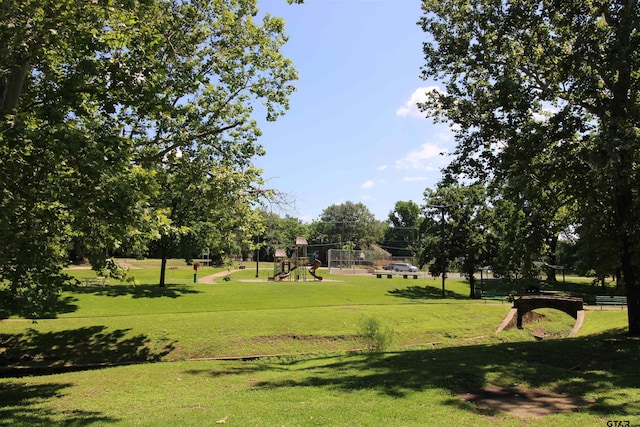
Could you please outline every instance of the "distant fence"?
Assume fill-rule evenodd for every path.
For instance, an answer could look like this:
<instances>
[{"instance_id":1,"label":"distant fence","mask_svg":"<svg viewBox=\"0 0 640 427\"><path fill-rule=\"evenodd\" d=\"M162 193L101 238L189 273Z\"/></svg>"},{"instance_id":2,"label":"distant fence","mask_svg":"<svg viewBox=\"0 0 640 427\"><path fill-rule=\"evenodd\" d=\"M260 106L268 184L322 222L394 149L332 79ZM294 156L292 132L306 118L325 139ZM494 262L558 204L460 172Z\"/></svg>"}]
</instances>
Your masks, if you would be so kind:
<instances>
[{"instance_id":1,"label":"distant fence","mask_svg":"<svg viewBox=\"0 0 640 427\"><path fill-rule=\"evenodd\" d=\"M353 250L329 249L327 259L330 274L332 269L340 270L344 272L359 272L363 270L369 270L373 271L384 268L388 264L392 262L398 262L415 263L412 257L393 257L389 255L385 255L378 250Z\"/></svg>"}]
</instances>

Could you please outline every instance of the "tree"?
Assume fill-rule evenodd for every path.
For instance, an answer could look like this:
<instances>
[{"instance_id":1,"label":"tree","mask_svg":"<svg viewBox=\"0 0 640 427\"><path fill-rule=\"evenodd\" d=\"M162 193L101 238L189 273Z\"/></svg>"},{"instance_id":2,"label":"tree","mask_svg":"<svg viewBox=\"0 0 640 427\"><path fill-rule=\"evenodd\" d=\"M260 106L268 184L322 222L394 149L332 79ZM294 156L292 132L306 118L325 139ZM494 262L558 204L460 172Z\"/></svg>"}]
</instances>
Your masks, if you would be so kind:
<instances>
[{"instance_id":1,"label":"tree","mask_svg":"<svg viewBox=\"0 0 640 427\"><path fill-rule=\"evenodd\" d=\"M127 5L117 9L107 21L105 8L93 2L84 6L68 1L5 1L0 8L0 217L0 231L6 240L0 249L0 282L7 291L5 295L19 313L28 316L51 315L58 291L67 278L61 271L68 247L83 236L115 247L132 226L137 228L147 186L145 172L130 162L131 142L123 138L107 110L111 109L110 97L119 98L122 94L121 88L106 89L107 71L104 59L113 46L113 40L109 36L118 30L108 28L133 12ZM105 253L96 251L93 255L101 258Z\"/></svg>"},{"instance_id":2,"label":"tree","mask_svg":"<svg viewBox=\"0 0 640 427\"><path fill-rule=\"evenodd\" d=\"M106 265L110 252L132 238L145 239L157 234L165 224L151 199L157 189L155 175L170 154L202 149L235 171L247 169L253 156L263 153L255 142L260 133L251 117L254 103L262 100L264 113L271 121L286 111L296 72L280 50L286 39L283 20L266 15L259 24L254 19L258 12L255 0L172 2L157 0L138 2L116 0L78 3L70 0L8 1L0 6L0 202L0 231L8 243L0 249L0 281L23 314L34 316L48 311L66 277L61 272L69 246L81 247L96 269ZM229 197L224 203L233 203L235 198Z\"/></svg>"},{"instance_id":3,"label":"tree","mask_svg":"<svg viewBox=\"0 0 640 427\"><path fill-rule=\"evenodd\" d=\"M222 259L225 254L219 252L225 249L219 242L250 242L261 227L259 214L252 209L252 204L261 197L258 190L255 186L261 183L258 170L253 167L239 167L236 161L224 161L210 154L209 150L202 148L196 150L184 150L178 155L173 154L166 157L161 169L156 170L155 177L161 189L150 202L159 216L159 221L162 225L154 242L161 258L160 287L164 287L167 258L175 256L183 257L190 262L195 254L200 254L207 248L212 259ZM241 152L229 153L229 157L237 155Z\"/></svg>"},{"instance_id":4,"label":"tree","mask_svg":"<svg viewBox=\"0 0 640 427\"><path fill-rule=\"evenodd\" d=\"M387 222L390 226L385 230L384 245L394 256L413 256L422 219L419 205L412 201L399 201L395 203L394 210L389 213Z\"/></svg>"},{"instance_id":5,"label":"tree","mask_svg":"<svg viewBox=\"0 0 640 427\"><path fill-rule=\"evenodd\" d=\"M273 260L276 249L288 249L295 248L296 237L309 237L309 226L303 223L298 219L287 215L283 218L272 212L261 212L261 218L264 228L264 232L260 238L261 243L261 251L260 260Z\"/></svg>"},{"instance_id":6,"label":"tree","mask_svg":"<svg viewBox=\"0 0 640 427\"><path fill-rule=\"evenodd\" d=\"M499 243L496 261L493 266L496 272L507 277L519 276L528 279L536 278L544 269L548 281L555 281L555 267L558 263L556 252L559 238L578 220L575 214L575 203L565 197L565 186L558 182L545 182L550 177L537 171L522 171L504 183L495 183L491 191L495 217L494 225ZM533 181L537 185L530 185Z\"/></svg>"},{"instance_id":7,"label":"tree","mask_svg":"<svg viewBox=\"0 0 640 427\"><path fill-rule=\"evenodd\" d=\"M424 0L422 6L424 14L419 23L430 38L423 47L426 61L423 77L443 80L446 90L432 93L422 108L437 117L456 124L458 145L456 153L460 173L468 177L513 177L512 168L517 163L529 164L531 152L545 152L554 162L548 173L557 174L554 182L565 182L567 192L580 203L580 211L603 218L601 223L613 223L612 233L619 249L622 277L628 298L629 333L640 336L640 230L638 226L638 172L640 109L638 90L640 83L640 12L636 0L582 1L528 0L503 2L456 0Z\"/></svg>"},{"instance_id":8,"label":"tree","mask_svg":"<svg viewBox=\"0 0 640 427\"><path fill-rule=\"evenodd\" d=\"M475 296L474 284L476 271L481 267L488 264L491 252L490 238L491 232L490 228L492 211L487 204L486 192L483 186L477 184L470 186L450 185L442 181L435 190L425 189L425 204L424 208L425 218L421 232L423 240L419 259L421 265L429 263L432 274L441 274L446 275L449 261L456 259L460 261L461 269L470 281L470 298ZM443 277L443 296L444 294L444 275Z\"/></svg>"},{"instance_id":9,"label":"tree","mask_svg":"<svg viewBox=\"0 0 640 427\"><path fill-rule=\"evenodd\" d=\"M503 197L497 197L492 200L494 215L490 228L495 239L495 253L491 265L495 275L511 280L516 277L533 278L539 273L533 263L540 251L540 239L532 237L534 231L530 225L531 221L524 209L513 201Z\"/></svg>"},{"instance_id":10,"label":"tree","mask_svg":"<svg viewBox=\"0 0 640 427\"><path fill-rule=\"evenodd\" d=\"M368 209L363 203L346 202L338 205L331 205L323 210L318 223L314 225L314 233L317 235L323 235L325 241L333 243L341 247L345 245L357 246L366 245L373 243L379 243L382 239L383 230L382 225Z\"/></svg>"},{"instance_id":11,"label":"tree","mask_svg":"<svg viewBox=\"0 0 640 427\"><path fill-rule=\"evenodd\" d=\"M619 246L613 237L616 234L612 232L613 225L612 222L604 224L600 223L597 216L591 216L588 218L584 218L576 229L577 234L579 238L576 243L578 259L576 266L583 275L594 276L604 287L606 276L615 276L619 280L620 269L620 250ZM620 281L616 284L620 287Z\"/></svg>"}]
</instances>

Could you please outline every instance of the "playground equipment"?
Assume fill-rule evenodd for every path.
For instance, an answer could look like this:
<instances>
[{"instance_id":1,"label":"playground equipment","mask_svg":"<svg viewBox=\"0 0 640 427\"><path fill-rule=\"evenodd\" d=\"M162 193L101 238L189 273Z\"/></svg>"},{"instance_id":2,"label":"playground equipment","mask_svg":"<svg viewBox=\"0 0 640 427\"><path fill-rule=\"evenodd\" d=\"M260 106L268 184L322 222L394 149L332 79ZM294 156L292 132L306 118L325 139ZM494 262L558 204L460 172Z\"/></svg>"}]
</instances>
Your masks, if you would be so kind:
<instances>
[{"instance_id":1,"label":"playground equipment","mask_svg":"<svg viewBox=\"0 0 640 427\"><path fill-rule=\"evenodd\" d=\"M291 261L287 257L285 249L276 249L274 259L274 272L273 277L269 277L269 280L282 280L290 275L291 271Z\"/></svg>"},{"instance_id":2,"label":"playground equipment","mask_svg":"<svg viewBox=\"0 0 640 427\"><path fill-rule=\"evenodd\" d=\"M317 279L321 281L323 280L323 277L318 275L315 273L317 269L321 266L321 264L320 260L316 259L314 261L314 265L309 269L309 273L315 278L313 279Z\"/></svg>"},{"instance_id":3,"label":"playground equipment","mask_svg":"<svg viewBox=\"0 0 640 427\"><path fill-rule=\"evenodd\" d=\"M268 279L281 281L288 278L290 281L292 277L297 281L301 279L306 282L306 277L307 269L303 267L309 266L309 258L307 254L307 240L303 237L297 237L295 243L295 250L289 258L284 249L277 249L274 258L274 271L273 276ZM321 262L316 259L312 267L308 270L315 280L323 280L322 276L316 275L316 270L321 266Z\"/></svg>"}]
</instances>

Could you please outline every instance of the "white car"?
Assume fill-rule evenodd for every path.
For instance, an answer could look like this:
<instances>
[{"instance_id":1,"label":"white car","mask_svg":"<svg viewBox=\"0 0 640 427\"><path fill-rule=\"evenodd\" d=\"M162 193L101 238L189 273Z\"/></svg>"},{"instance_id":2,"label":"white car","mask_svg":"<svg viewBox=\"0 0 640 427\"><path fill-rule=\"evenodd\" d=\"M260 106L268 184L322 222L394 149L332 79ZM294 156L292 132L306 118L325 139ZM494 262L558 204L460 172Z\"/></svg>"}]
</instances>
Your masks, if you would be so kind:
<instances>
[{"instance_id":1,"label":"white car","mask_svg":"<svg viewBox=\"0 0 640 427\"><path fill-rule=\"evenodd\" d=\"M417 272L419 271L418 267L412 265L407 263L393 263L388 265L387 264L386 269L395 271L399 272L404 271L413 272Z\"/></svg>"}]
</instances>

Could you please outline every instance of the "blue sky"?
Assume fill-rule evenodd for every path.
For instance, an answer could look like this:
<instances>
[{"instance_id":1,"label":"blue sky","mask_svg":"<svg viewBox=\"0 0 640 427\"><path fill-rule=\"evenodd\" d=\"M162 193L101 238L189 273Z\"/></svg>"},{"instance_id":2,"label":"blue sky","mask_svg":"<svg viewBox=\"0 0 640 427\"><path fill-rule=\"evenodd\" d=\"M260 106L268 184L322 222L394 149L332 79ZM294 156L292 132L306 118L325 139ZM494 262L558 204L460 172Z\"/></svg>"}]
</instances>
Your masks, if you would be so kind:
<instances>
[{"instance_id":1,"label":"blue sky","mask_svg":"<svg viewBox=\"0 0 640 427\"><path fill-rule=\"evenodd\" d=\"M260 122L264 134L260 141L268 153L254 163L263 169L268 185L288 194L294 203L289 210L275 212L300 218L306 222L317 219L323 210L333 204L362 202L380 220L385 220L397 201L413 200L422 205L424 188L433 188L440 177L440 169L447 164L448 158L439 153L454 151L453 136L445 124L436 125L417 110L415 104L427 87L436 85L433 81L425 81L420 78L420 67L424 63L421 48L425 35L416 24L421 15L420 0L308 0L302 5L288 5L285 0L259 0L260 11L284 18L289 40L283 51L297 67L300 77L287 114L274 123Z\"/></svg>"}]
</instances>

